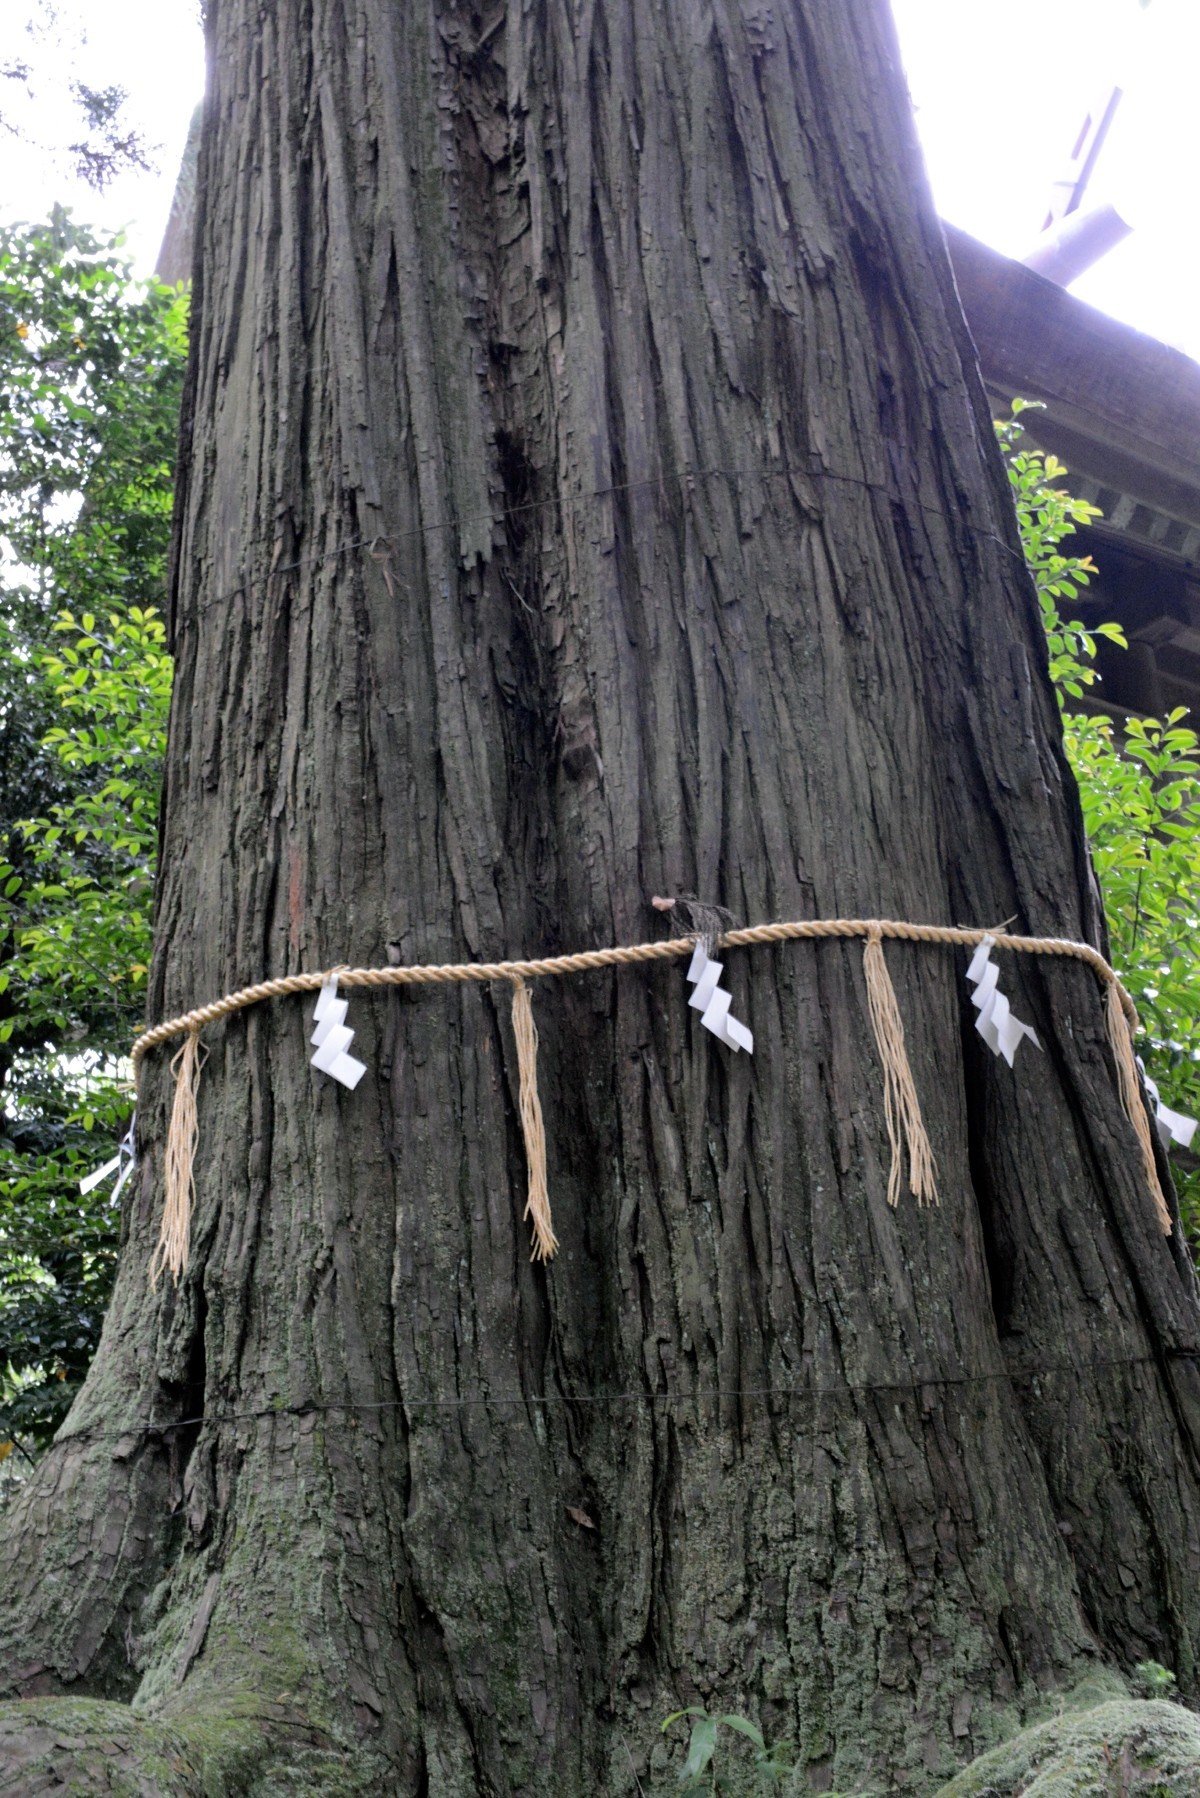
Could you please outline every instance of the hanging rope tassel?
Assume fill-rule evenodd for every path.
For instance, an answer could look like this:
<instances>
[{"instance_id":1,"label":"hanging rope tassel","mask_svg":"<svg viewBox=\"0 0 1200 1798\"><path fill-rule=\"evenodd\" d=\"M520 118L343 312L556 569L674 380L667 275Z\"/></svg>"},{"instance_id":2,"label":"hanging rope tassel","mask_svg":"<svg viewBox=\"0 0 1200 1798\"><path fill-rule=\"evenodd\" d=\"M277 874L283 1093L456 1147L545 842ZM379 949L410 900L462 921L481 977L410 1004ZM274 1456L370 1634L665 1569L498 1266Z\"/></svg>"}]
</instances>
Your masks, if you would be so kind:
<instances>
[{"instance_id":1,"label":"hanging rope tassel","mask_svg":"<svg viewBox=\"0 0 1200 1798\"><path fill-rule=\"evenodd\" d=\"M1169 1236L1173 1228L1171 1214L1159 1179L1148 1119L1137 1068L1132 1033L1124 1009L1120 987L1115 980L1109 980L1106 1001L1106 1017L1107 1031L1117 1068L1119 1090L1123 1108L1136 1134L1150 1194L1163 1234Z\"/></svg>"},{"instance_id":2,"label":"hanging rope tassel","mask_svg":"<svg viewBox=\"0 0 1200 1798\"><path fill-rule=\"evenodd\" d=\"M938 1204L935 1158L927 1135L906 1050L904 1026L884 956L881 930L874 924L868 930L864 954L864 967L869 1011L884 1074L885 1118L892 1156L887 1195L890 1206L898 1206L902 1181L902 1145L907 1144L909 1167L909 1189L920 1205Z\"/></svg>"},{"instance_id":3,"label":"hanging rope tassel","mask_svg":"<svg viewBox=\"0 0 1200 1798\"><path fill-rule=\"evenodd\" d=\"M188 1264L191 1214L195 1198L194 1160L198 1137L198 1089L206 1052L202 1053L199 1028L190 1029L170 1065L176 1084L164 1155L165 1195L159 1242L150 1265L152 1287L165 1267L177 1285Z\"/></svg>"},{"instance_id":4,"label":"hanging rope tassel","mask_svg":"<svg viewBox=\"0 0 1200 1798\"><path fill-rule=\"evenodd\" d=\"M547 1184L545 1132L537 1082L538 1035L533 1016L529 988L520 976L513 977L512 1019L518 1059L520 1111L528 1170L528 1197L523 1217L530 1220L534 1239L531 1258L545 1262L554 1256L559 1245L553 1229Z\"/></svg>"}]
</instances>

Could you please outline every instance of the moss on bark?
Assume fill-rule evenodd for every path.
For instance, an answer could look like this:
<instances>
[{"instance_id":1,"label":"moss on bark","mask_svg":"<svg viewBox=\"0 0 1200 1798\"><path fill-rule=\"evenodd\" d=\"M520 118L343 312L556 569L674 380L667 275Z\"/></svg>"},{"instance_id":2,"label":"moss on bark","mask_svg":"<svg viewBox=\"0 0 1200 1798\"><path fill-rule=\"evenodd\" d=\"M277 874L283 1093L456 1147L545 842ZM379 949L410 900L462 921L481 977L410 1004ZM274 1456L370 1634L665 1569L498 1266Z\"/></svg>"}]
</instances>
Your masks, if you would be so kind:
<instances>
[{"instance_id":1,"label":"moss on bark","mask_svg":"<svg viewBox=\"0 0 1200 1798\"><path fill-rule=\"evenodd\" d=\"M253 1792L257 1798L275 1798L275 1794L321 1794L323 1798L357 1798L386 1789L384 1766L374 1754L326 1740L301 1719L288 1716L284 1706L266 1703L227 1715L191 1713L177 1725L141 1715L126 1705L93 1699L59 1698L20 1701L0 1706L0 1793L6 1798L37 1798L41 1793L59 1792L108 1798L230 1798Z\"/></svg>"}]
</instances>

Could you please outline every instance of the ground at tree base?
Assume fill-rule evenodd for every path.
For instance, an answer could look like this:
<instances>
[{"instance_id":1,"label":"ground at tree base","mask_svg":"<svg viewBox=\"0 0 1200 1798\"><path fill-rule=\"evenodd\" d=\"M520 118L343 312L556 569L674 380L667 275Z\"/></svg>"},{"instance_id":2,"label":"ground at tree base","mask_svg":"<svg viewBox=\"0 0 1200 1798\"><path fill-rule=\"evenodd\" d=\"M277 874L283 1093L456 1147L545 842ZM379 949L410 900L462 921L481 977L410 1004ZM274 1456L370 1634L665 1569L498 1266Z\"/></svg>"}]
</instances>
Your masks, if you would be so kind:
<instances>
[{"instance_id":1,"label":"ground at tree base","mask_svg":"<svg viewBox=\"0 0 1200 1798\"><path fill-rule=\"evenodd\" d=\"M0 1707L0 1794L5 1798L37 1798L53 1793L102 1798L280 1798L376 1798L395 1789L383 1764L373 1754L345 1751L314 1732L265 1715L162 1721L137 1714L124 1705L101 1700L58 1698L14 1702Z\"/></svg>"},{"instance_id":2,"label":"ground at tree base","mask_svg":"<svg viewBox=\"0 0 1200 1798\"><path fill-rule=\"evenodd\" d=\"M316 1742L297 1741L293 1752L270 1742L269 1719L241 1719L178 1727L133 1715L126 1707L96 1700L56 1698L9 1705L0 1710L0 1794L32 1798L55 1792L121 1798L284 1798L284 1794L345 1798L391 1790L382 1766ZM1176 1703L1111 1695L1111 1688L1097 1682L1075 1694L1075 1707L1030 1727L973 1762L925 1798L1191 1798L1200 1791L1200 1718ZM814 1788L800 1771L784 1788L785 1798L805 1798ZM828 1794L826 1798L884 1798L885 1786ZM674 1768L643 1791L679 1790ZM722 1779L721 1791L737 1789Z\"/></svg>"}]
</instances>

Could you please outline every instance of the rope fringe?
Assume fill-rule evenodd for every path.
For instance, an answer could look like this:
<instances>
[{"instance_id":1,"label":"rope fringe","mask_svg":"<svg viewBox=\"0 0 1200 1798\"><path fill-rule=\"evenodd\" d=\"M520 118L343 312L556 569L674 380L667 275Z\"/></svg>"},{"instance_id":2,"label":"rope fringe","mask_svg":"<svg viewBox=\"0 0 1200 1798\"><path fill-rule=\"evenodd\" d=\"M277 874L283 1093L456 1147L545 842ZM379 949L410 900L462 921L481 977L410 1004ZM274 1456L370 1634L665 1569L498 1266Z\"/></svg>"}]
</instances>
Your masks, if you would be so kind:
<instances>
[{"instance_id":1,"label":"rope fringe","mask_svg":"<svg viewBox=\"0 0 1200 1798\"><path fill-rule=\"evenodd\" d=\"M869 1012L883 1069L885 1116L891 1152L887 1199L892 1208L898 1206L902 1181L902 1143L907 1145L909 1168L909 1190L920 1205L937 1204L936 1163L926 1131L906 1049L904 1027L882 947L882 934L877 926L868 932L864 953L864 968Z\"/></svg>"},{"instance_id":2,"label":"rope fringe","mask_svg":"<svg viewBox=\"0 0 1200 1798\"><path fill-rule=\"evenodd\" d=\"M150 1281L153 1289L164 1267L177 1285L188 1264L191 1215L195 1199L194 1157L198 1140L198 1092L201 1073L207 1054L201 1052L199 1028L190 1030L170 1065L176 1084L164 1155L165 1195L159 1242L150 1265Z\"/></svg>"},{"instance_id":3,"label":"rope fringe","mask_svg":"<svg viewBox=\"0 0 1200 1798\"><path fill-rule=\"evenodd\" d=\"M525 1145L528 1175L528 1198L523 1216L530 1221L534 1239L530 1259L545 1262L553 1257L559 1245L553 1229L547 1183L544 1123L537 1083L538 1034L533 1016L529 989L523 978L518 976L513 979L512 1019L518 1059L520 1113Z\"/></svg>"},{"instance_id":4,"label":"rope fringe","mask_svg":"<svg viewBox=\"0 0 1200 1798\"><path fill-rule=\"evenodd\" d=\"M1106 999L1106 1022L1108 1036L1115 1060L1122 1106L1136 1134L1148 1188L1163 1234L1169 1237L1173 1228L1172 1218L1159 1178L1130 1026L1121 1001L1120 991L1115 982L1108 988Z\"/></svg>"}]
</instances>

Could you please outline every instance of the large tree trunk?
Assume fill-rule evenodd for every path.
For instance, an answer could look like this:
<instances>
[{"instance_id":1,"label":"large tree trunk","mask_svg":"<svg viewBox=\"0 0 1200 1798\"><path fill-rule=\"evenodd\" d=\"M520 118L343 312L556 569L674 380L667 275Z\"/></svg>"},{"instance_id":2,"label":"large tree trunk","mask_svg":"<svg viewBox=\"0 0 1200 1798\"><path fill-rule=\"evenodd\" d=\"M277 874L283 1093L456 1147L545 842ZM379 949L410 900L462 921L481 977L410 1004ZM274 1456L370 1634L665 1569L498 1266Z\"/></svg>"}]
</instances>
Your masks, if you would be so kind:
<instances>
[{"instance_id":1,"label":"large tree trunk","mask_svg":"<svg viewBox=\"0 0 1200 1798\"><path fill-rule=\"evenodd\" d=\"M530 1266L507 993L476 987L352 997L367 1077L352 1096L310 1072L301 1003L264 1005L208 1033L191 1268L178 1290L146 1284L160 1210L169 1051L142 1074L142 1158L117 1290L93 1375L10 1527L2 1617L14 1690L51 1700L6 1724L28 1770L56 1730L86 1791L119 1765L151 1791L256 1790L629 1794L668 1709L690 1701L745 1712L794 1742L813 1784L925 1791L1089 1669L1159 1659L1194 1693L1200 1616L1195 1285L1181 1247L1158 1233L1117 1096L1095 980L1077 964L1005 960L1004 986L1046 1043L1007 1071L972 1035L961 954L919 946L888 948L940 1175L940 1209L887 1208L887 1139L856 943L730 952L736 1010L756 1031L755 1056L733 1058L697 1027L678 963L543 984L536 993L558 1260ZM261 976L334 964L477 959L644 940L653 892L699 892L748 920L849 915L988 924L1097 940L1080 825L1006 488L920 163L883 0L541 0L469 10L449 0L215 0L174 603L177 664L151 1015L161 1019ZM134 1702L65 1713L54 1693Z\"/></svg>"}]
</instances>

